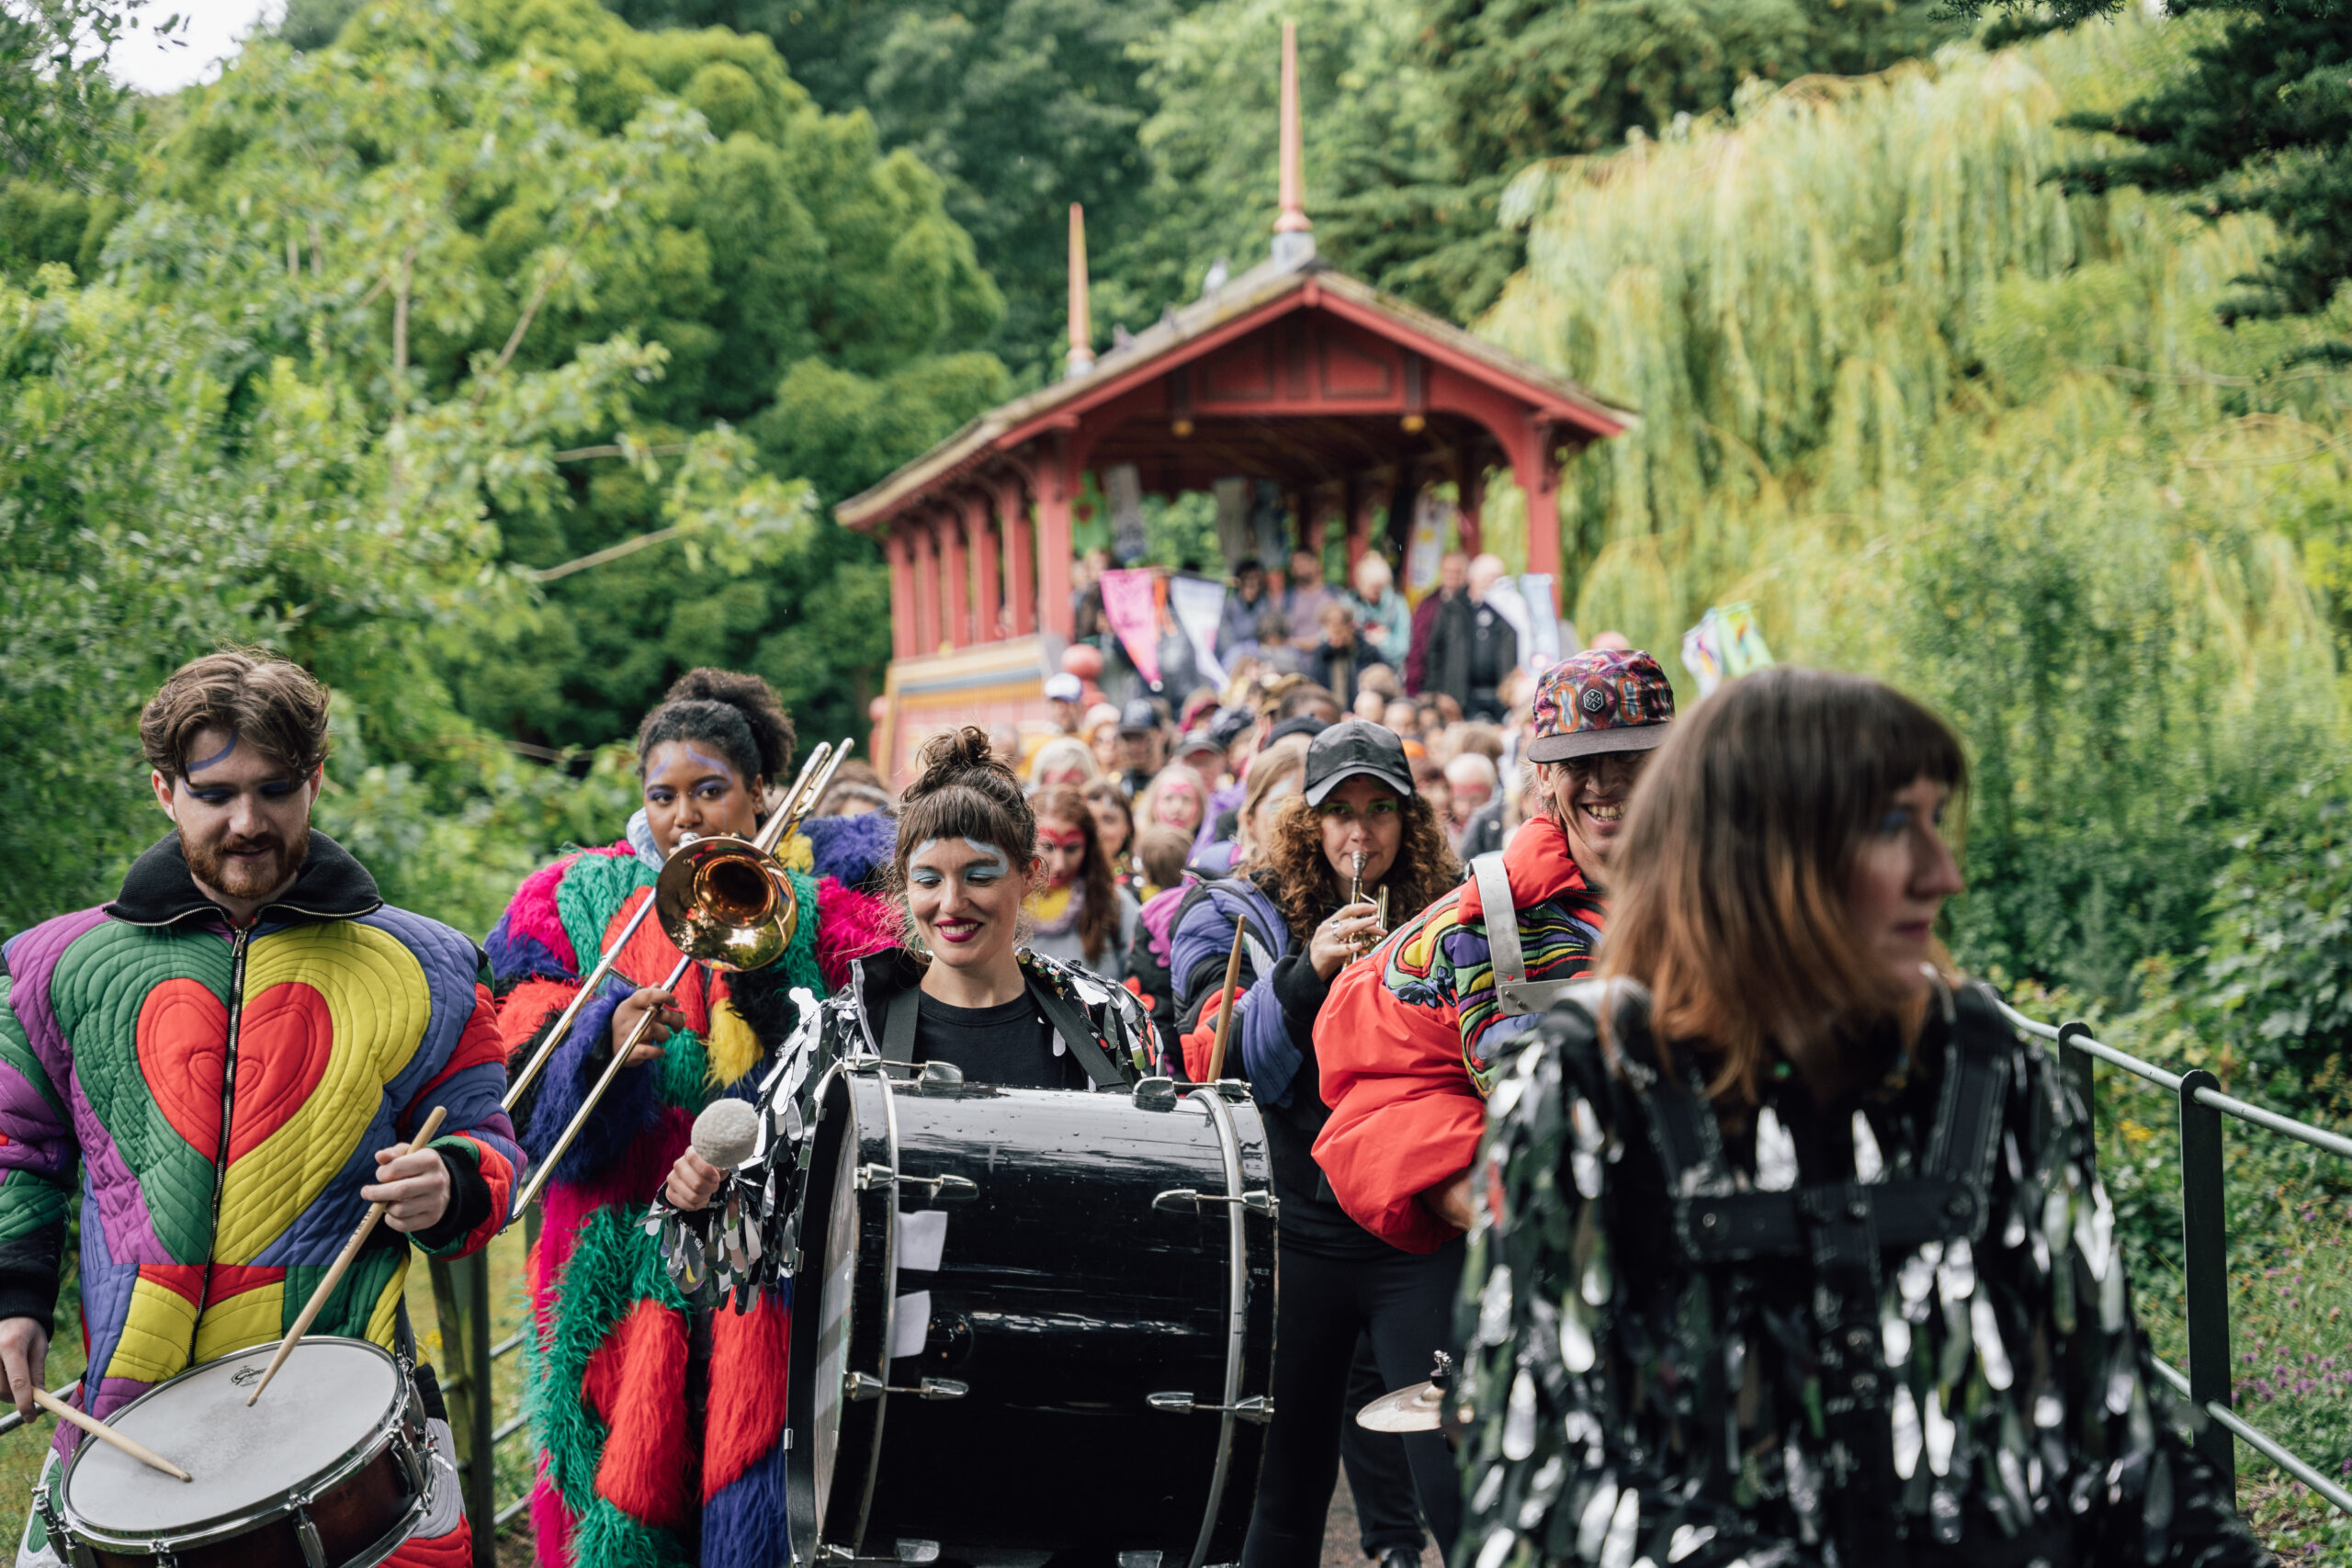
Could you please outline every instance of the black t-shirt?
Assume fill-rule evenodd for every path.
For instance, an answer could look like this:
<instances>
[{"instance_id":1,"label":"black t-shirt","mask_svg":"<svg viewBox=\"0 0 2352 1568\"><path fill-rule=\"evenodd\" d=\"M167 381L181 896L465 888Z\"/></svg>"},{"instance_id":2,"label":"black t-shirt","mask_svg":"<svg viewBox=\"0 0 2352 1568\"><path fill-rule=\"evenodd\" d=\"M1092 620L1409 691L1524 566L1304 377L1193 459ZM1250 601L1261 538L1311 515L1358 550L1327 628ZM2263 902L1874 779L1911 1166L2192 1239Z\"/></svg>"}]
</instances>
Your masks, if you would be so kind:
<instances>
[{"instance_id":1,"label":"black t-shirt","mask_svg":"<svg viewBox=\"0 0 2352 1568\"><path fill-rule=\"evenodd\" d=\"M1007 1002L989 1008L968 1009L945 1004L926 994L921 996L915 1055L918 1060L948 1062L962 1070L967 1081L1003 1087L1068 1089L1087 1088L1087 1077L1066 1047L1056 1055L1057 1037L1032 997L1025 993Z\"/></svg>"}]
</instances>

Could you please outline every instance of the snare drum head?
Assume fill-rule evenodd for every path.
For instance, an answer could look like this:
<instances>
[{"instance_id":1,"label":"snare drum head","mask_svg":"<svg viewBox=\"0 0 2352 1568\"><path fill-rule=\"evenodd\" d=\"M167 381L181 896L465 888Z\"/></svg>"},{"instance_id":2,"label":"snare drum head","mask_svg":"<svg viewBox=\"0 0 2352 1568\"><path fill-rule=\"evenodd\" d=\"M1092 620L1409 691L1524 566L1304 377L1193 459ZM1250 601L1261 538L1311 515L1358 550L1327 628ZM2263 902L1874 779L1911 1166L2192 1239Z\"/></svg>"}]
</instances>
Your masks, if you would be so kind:
<instances>
[{"instance_id":1,"label":"snare drum head","mask_svg":"<svg viewBox=\"0 0 2352 1568\"><path fill-rule=\"evenodd\" d=\"M63 1505L74 1519L110 1535L167 1534L204 1522L262 1510L368 1442L401 1397L399 1372L386 1351L361 1340L309 1338L297 1347L253 1409L245 1403L276 1348L274 1342L206 1364L162 1384L110 1416L108 1424L190 1472L192 1484L154 1471L95 1438L85 1438L66 1469Z\"/></svg>"}]
</instances>

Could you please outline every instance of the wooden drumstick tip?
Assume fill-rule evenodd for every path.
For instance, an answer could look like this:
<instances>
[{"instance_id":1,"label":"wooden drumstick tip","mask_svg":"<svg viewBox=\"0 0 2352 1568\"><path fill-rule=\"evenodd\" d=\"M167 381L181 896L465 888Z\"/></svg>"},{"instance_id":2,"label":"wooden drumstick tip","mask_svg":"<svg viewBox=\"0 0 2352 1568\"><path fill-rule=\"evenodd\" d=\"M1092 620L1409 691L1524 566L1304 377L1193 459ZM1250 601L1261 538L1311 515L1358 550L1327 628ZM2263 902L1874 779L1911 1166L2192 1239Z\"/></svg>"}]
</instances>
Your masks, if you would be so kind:
<instances>
[{"instance_id":1,"label":"wooden drumstick tip","mask_svg":"<svg viewBox=\"0 0 2352 1568\"><path fill-rule=\"evenodd\" d=\"M115 1448L140 1462L185 1483L192 1483L193 1475L101 1421L73 1406L36 1384L32 1396L40 1407Z\"/></svg>"},{"instance_id":2,"label":"wooden drumstick tip","mask_svg":"<svg viewBox=\"0 0 2352 1568\"><path fill-rule=\"evenodd\" d=\"M271 1359L246 1403L252 1409L315 1319L389 1206L381 1201L371 1203L359 1225L311 1293ZM446 1106L435 1106L408 1144L411 1153L429 1145L446 1118Z\"/></svg>"},{"instance_id":3,"label":"wooden drumstick tip","mask_svg":"<svg viewBox=\"0 0 2352 1568\"><path fill-rule=\"evenodd\" d=\"M1238 1000L1231 995L1237 984L1247 929L1246 922L1237 918L1235 937L1230 950L1221 994L1225 998L1221 1007L1213 1043L1206 1082L1213 1084L1220 1080L1226 1057L1230 1027Z\"/></svg>"}]
</instances>

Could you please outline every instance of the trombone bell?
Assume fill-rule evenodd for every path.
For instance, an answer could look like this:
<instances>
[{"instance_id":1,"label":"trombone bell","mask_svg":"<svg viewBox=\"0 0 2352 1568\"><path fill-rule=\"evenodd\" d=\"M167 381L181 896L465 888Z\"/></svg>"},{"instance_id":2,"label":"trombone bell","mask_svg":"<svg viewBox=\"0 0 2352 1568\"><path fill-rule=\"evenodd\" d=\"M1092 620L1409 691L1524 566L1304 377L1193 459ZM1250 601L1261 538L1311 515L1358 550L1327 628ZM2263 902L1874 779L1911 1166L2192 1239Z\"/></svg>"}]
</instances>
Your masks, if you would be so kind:
<instances>
[{"instance_id":1,"label":"trombone bell","mask_svg":"<svg viewBox=\"0 0 2352 1568\"><path fill-rule=\"evenodd\" d=\"M655 888L655 916L680 953L726 971L757 969L775 962L790 944L797 926L797 900L781 863L749 840L722 834L680 845L665 863Z\"/></svg>"}]
</instances>

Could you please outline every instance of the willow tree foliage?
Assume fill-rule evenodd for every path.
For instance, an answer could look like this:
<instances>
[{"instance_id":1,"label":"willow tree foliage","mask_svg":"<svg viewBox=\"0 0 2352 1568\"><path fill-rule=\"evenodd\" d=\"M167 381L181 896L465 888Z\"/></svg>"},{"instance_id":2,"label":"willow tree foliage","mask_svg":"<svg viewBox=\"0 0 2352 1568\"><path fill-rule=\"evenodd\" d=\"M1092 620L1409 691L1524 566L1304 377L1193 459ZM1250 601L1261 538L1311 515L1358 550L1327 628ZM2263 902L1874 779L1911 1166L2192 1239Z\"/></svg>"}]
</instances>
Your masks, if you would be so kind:
<instances>
[{"instance_id":1,"label":"willow tree foliage","mask_svg":"<svg viewBox=\"0 0 2352 1568\"><path fill-rule=\"evenodd\" d=\"M2097 111L2158 80L2202 34L2185 24L2096 26L1997 54L1963 48L1868 79L1801 82L1611 155L1537 164L1512 189L1512 216L1527 224L1529 264L1480 327L1641 410L1641 423L1572 464L1561 520L1579 626L1617 628L1667 651L1710 602L1753 599L1779 654L1885 672L1918 690L1962 724L1978 762L1970 857L1979 887L1962 903L1957 931L1969 960L2122 994L2142 954L2192 950L2228 837L2295 779L2325 770L2343 744L2335 671L2347 624L2312 591L2352 536L2352 381L2324 373L2265 377L2284 351L2342 322L2216 324L2211 307L2270 241L2263 224L2234 218L2215 226L2134 193L2071 197L2047 176L2095 145L2059 123L2067 111Z\"/></svg>"}]
</instances>

